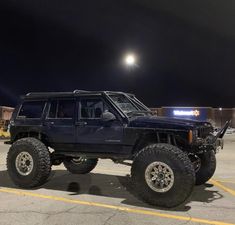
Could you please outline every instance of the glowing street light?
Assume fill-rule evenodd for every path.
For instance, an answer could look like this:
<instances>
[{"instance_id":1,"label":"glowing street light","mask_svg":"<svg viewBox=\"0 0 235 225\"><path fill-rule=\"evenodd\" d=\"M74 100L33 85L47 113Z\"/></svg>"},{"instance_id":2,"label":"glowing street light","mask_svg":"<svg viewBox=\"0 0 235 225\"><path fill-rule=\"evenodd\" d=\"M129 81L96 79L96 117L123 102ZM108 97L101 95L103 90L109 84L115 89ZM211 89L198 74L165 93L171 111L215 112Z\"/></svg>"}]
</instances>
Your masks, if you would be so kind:
<instances>
[{"instance_id":1,"label":"glowing street light","mask_svg":"<svg viewBox=\"0 0 235 225\"><path fill-rule=\"evenodd\" d=\"M223 118L222 112L222 108L221 107L219 108L220 114L220 121L221 125L220 123L222 129L222 116Z\"/></svg>"},{"instance_id":2,"label":"glowing street light","mask_svg":"<svg viewBox=\"0 0 235 225\"><path fill-rule=\"evenodd\" d=\"M135 66L136 64L136 58L134 54L127 54L124 59L124 61L125 65L130 66Z\"/></svg>"}]
</instances>

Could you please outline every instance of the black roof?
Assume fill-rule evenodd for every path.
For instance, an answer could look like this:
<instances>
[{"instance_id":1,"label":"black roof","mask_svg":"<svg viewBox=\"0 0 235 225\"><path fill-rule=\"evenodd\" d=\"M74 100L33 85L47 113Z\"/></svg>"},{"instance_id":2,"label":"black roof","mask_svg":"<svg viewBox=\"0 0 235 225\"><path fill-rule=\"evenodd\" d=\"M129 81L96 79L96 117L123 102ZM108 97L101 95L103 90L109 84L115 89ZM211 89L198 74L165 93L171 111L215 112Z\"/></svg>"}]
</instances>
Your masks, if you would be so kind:
<instances>
[{"instance_id":1,"label":"black roof","mask_svg":"<svg viewBox=\"0 0 235 225\"><path fill-rule=\"evenodd\" d=\"M33 92L29 93L22 97L22 98L27 99L44 98L61 97L72 97L86 95L84 96L91 95L95 95L112 94L126 94L134 96L132 94L124 93L124 92L106 91L93 91L79 90L75 90L71 92Z\"/></svg>"}]
</instances>

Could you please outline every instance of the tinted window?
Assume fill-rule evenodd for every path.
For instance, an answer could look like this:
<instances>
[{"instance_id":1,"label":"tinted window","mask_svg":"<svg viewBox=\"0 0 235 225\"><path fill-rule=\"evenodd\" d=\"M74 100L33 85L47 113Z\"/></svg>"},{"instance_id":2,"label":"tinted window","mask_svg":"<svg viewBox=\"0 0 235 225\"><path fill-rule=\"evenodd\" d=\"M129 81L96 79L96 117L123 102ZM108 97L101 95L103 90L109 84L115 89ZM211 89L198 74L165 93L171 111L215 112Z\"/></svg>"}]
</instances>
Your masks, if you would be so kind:
<instances>
[{"instance_id":1,"label":"tinted window","mask_svg":"<svg viewBox=\"0 0 235 225\"><path fill-rule=\"evenodd\" d=\"M23 103L19 113L18 116L18 117L33 118L41 118L45 104L45 101L32 101L28 102L25 102Z\"/></svg>"},{"instance_id":2,"label":"tinted window","mask_svg":"<svg viewBox=\"0 0 235 225\"><path fill-rule=\"evenodd\" d=\"M51 118L74 118L75 101L73 100L56 100L51 102L50 109L48 117Z\"/></svg>"},{"instance_id":3,"label":"tinted window","mask_svg":"<svg viewBox=\"0 0 235 225\"><path fill-rule=\"evenodd\" d=\"M103 112L108 109L103 102L102 99L82 99L81 102L81 113L80 111L81 118L96 119L100 118Z\"/></svg>"}]
</instances>

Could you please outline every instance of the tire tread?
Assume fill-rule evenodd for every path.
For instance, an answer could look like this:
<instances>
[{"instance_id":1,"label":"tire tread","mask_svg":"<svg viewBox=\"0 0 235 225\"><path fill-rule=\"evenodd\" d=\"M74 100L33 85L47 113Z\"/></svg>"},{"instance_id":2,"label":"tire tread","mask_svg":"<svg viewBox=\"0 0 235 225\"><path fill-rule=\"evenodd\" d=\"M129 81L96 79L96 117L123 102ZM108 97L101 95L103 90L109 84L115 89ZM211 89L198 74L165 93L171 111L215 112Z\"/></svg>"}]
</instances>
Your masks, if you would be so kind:
<instances>
[{"instance_id":1,"label":"tire tread","mask_svg":"<svg viewBox=\"0 0 235 225\"><path fill-rule=\"evenodd\" d=\"M11 146L7 155L7 168L10 176L16 185L20 187L27 188L31 188L39 186L45 183L50 175L51 169L51 163L49 150L47 148L41 141L35 138L27 137L29 138L23 138L18 140ZM37 160L38 160L37 166L38 166L36 175L30 184L20 183L19 179L15 179L15 175L11 168L11 163L13 163L11 159L14 152L18 147L24 145L31 145L33 151L37 154L38 158Z\"/></svg>"},{"instance_id":2,"label":"tire tread","mask_svg":"<svg viewBox=\"0 0 235 225\"><path fill-rule=\"evenodd\" d=\"M152 205L157 205L163 207L173 207L182 203L188 198L192 191L194 187L195 181L195 172L193 166L186 153L181 150L173 145L161 143L162 144L152 144L147 146L137 153L134 160L133 165L131 169L131 173L133 184L133 186L136 190L137 196L144 200L146 202ZM149 158L153 158L153 157L157 159L162 153L167 156L177 158L178 162L182 163L185 171L182 175L184 184L181 188L185 190L185 195L183 198L180 196L174 196L174 199L167 197L167 192L166 194L165 200L156 199L154 194L149 194L150 192L145 188L141 188L138 177L139 177L139 169L144 161Z\"/></svg>"}]
</instances>

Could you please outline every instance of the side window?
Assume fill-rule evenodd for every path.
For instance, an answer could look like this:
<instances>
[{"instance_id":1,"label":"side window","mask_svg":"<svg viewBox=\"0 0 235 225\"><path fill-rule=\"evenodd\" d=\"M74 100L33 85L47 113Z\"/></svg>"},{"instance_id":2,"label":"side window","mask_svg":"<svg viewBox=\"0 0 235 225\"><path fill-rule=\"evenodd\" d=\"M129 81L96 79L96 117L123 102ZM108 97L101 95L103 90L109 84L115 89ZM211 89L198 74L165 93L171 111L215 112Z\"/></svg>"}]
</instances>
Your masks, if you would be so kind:
<instances>
[{"instance_id":1,"label":"side window","mask_svg":"<svg viewBox=\"0 0 235 225\"><path fill-rule=\"evenodd\" d=\"M47 102L43 101L27 101L23 103L18 114L18 118L33 118L31 119L41 118L45 104Z\"/></svg>"},{"instance_id":2,"label":"side window","mask_svg":"<svg viewBox=\"0 0 235 225\"><path fill-rule=\"evenodd\" d=\"M48 116L48 118L65 119L70 119L74 118L75 106L75 101L73 100L55 100L51 102L50 108Z\"/></svg>"},{"instance_id":3,"label":"side window","mask_svg":"<svg viewBox=\"0 0 235 225\"><path fill-rule=\"evenodd\" d=\"M108 108L100 98L90 98L86 99L82 99L80 103L80 114L82 119L97 119L101 118L102 113L106 110L108 110Z\"/></svg>"}]
</instances>

